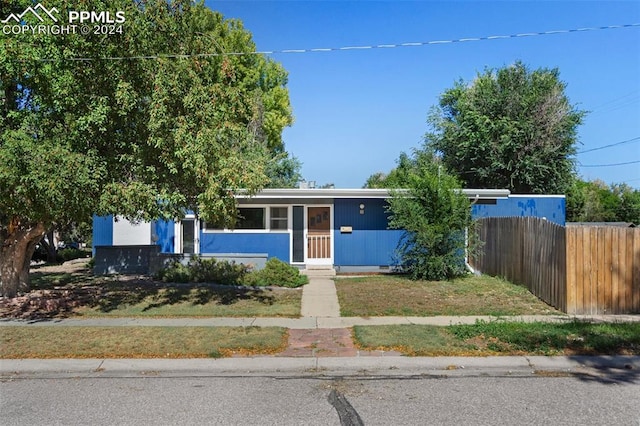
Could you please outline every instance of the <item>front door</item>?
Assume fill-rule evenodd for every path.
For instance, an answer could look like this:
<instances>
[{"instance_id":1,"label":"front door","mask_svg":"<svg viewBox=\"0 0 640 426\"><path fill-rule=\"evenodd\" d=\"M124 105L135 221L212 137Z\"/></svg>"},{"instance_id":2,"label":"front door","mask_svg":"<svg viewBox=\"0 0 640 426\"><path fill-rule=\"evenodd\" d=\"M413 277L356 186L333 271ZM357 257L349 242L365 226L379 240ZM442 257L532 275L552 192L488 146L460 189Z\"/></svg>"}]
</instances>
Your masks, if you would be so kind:
<instances>
[{"instance_id":1,"label":"front door","mask_svg":"<svg viewBox=\"0 0 640 426\"><path fill-rule=\"evenodd\" d=\"M306 263L318 265L332 265L333 256L332 231L332 214L330 206L314 206L312 207L307 207L307 231L306 236L307 242L306 247Z\"/></svg>"},{"instance_id":2,"label":"front door","mask_svg":"<svg viewBox=\"0 0 640 426\"><path fill-rule=\"evenodd\" d=\"M181 253L186 254L193 254L197 252L196 224L197 224L196 220L191 218L186 218L181 221L181 242L180 240Z\"/></svg>"}]
</instances>

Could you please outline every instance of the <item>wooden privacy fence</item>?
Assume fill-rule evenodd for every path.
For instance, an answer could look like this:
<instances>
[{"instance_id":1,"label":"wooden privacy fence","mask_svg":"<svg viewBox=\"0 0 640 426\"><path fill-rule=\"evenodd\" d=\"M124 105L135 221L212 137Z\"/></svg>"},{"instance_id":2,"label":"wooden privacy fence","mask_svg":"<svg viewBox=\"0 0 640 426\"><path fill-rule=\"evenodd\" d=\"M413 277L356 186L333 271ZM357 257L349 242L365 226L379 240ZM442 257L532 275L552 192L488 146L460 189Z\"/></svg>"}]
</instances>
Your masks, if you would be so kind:
<instances>
[{"instance_id":1,"label":"wooden privacy fence","mask_svg":"<svg viewBox=\"0 0 640 426\"><path fill-rule=\"evenodd\" d=\"M506 218L486 218L478 221L478 235L483 244L478 256L470 262L477 270L490 275L502 276L511 281L525 286L534 294L549 304L569 314L611 314L640 313L640 229L597 226L591 227L563 227L539 218L510 217Z\"/></svg>"}]
</instances>

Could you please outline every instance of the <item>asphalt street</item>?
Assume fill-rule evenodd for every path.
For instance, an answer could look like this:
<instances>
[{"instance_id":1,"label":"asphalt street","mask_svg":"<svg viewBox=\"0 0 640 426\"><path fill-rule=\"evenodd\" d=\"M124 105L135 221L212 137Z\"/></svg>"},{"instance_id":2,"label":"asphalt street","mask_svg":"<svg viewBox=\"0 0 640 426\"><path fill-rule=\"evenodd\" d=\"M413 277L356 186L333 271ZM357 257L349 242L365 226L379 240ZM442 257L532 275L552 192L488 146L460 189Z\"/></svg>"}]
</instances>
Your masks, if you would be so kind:
<instances>
[{"instance_id":1,"label":"asphalt street","mask_svg":"<svg viewBox=\"0 0 640 426\"><path fill-rule=\"evenodd\" d=\"M558 374L554 377L535 376L421 375L366 376L280 375L261 374L232 376L163 376L149 372L139 377L81 377L49 378L45 376L5 377L0 385L2 425L188 425L438 425L529 425L540 424L585 425L640 425L640 382L622 378Z\"/></svg>"}]
</instances>

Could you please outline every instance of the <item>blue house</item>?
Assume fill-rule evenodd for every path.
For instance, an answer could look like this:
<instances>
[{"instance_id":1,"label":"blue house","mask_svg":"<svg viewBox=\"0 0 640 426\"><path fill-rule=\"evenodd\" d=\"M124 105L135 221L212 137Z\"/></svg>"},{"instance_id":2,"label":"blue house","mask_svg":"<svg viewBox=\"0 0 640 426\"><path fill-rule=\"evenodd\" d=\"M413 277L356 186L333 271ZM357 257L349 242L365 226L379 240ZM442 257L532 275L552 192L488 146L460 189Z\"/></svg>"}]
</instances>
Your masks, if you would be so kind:
<instances>
[{"instance_id":1,"label":"blue house","mask_svg":"<svg viewBox=\"0 0 640 426\"><path fill-rule=\"evenodd\" d=\"M397 263L396 249L403 231L388 229L388 215L386 208L389 191L385 189L265 189L254 197L238 196L240 219L234 230L225 229L203 221L194 215L187 215L181 220L133 224L124 219L111 216L94 217L93 238L94 250L106 247L156 246L162 254L197 254L249 263L259 266L272 256L298 267L333 267L339 271L372 271L391 268ZM495 216L530 216L543 217L561 225L565 224L565 196L512 195L508 190L482 189L466 189L462 192L469 197L473 204L472 215L476 218Z\"/></svg>"}]
</instances>

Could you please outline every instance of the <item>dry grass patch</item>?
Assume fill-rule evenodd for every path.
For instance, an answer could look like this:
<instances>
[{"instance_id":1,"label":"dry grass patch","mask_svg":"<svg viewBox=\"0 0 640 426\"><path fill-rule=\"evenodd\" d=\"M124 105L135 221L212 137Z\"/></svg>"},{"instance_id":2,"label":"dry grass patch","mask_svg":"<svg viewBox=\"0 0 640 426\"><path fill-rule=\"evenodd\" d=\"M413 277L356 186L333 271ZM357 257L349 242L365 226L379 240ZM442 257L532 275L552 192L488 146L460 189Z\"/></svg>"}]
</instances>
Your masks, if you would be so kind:
<instances>
[{"instance_id":1,"label":"dry grass patch","mask_svg":"<svg viewBox=\"0 0 640 426\"><path fill-rule=\"evenodd\" d=\"M257 317L300 317L302 289L261 288L234 286L211 286L186 284L182 285L147 286L138 289L127 286L109 286L102 297L94 304L86 305L75 310L76 314L89 317Z\"/></svg>"},{"instance_id":2,"label":"dry grass patch","mask_svg":"<svg viewBox=\"0 0 640 426\"><path fill-rule=\"evenodd\" d=\"M270 287L231 286L207 284L169 284L155 281L149 277L121 276L95 277L83 262L75 261L59 265L34 267L30 275L32 291L22 296L10 299L0 298L0 318L17 318L34 320L75 316L141 317L300 317L302 290Z\"/></svg>"},{"instance_id":3,"label":"dry grass patch","mask_svg":"<svg viewBox=\"0 0 640 426\"><path fill-rule=\"evenodd\" d=\"M497 316L563 314L541 301L525 288L494 277L484 276L470 276L452 281L414 281L402 276L370 276L362 278L340 278L336 280L336 285L342 316L433 316L450 315L454 316L487 315Z\"/></svg>"},{"instance_id":4,"label":"dry grass patch","mask_svg":"<svg viewBox=\"0 0 640 426\"><path fill-rule=\"evenodd\" d=\"M279 327L132 327L106 327L6 326L0 328L0 358L8 359L37 358L199 358L229 356L235 353L247 354L269 354L278 352L284 349L287 343L287 330Z\"/></svg>"}]
</instances>

